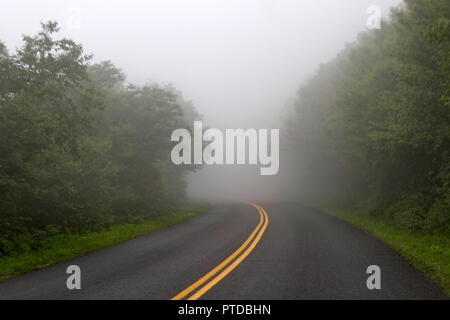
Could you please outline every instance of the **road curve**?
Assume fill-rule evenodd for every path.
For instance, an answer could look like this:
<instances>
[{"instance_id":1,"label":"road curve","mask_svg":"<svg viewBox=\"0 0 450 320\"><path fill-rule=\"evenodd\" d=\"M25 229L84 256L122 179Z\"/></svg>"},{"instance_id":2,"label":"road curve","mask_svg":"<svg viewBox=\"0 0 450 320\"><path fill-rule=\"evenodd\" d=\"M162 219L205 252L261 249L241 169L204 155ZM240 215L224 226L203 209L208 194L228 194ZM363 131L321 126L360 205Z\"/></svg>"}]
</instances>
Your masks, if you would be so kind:
<instances>
[{"instance_id":1,"label":"road curve","mask_svg":"<svg viewBox=\"0 0 450 320\"><path fill-rule=\"evenodd\" d=\"M213 205L208 212L179 225L155 232L148 235L37 271L0 282L0 299L233 299L449 299L438 287L397 254L367 234L343 222L322 213L293 204L262 204L230 203ZM82 279L81 290L67 290L66 285L66 268L70 265L80 265ZM368 290L366 284L367 277L366 270L369 265L378 265L381 270L381 290ZM209 274L208 278L185 295L179 295Z\"/></svg>"}]
</instances>

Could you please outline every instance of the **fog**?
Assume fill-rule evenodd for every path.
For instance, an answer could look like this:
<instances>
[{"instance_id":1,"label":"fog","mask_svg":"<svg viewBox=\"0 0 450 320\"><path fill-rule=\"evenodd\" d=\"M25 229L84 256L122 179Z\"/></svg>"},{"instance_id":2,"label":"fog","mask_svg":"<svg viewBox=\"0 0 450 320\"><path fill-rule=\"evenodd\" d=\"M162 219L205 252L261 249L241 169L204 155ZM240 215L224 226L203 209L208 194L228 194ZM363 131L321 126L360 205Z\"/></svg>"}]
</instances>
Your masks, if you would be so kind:
<instances>
[{"instance_id":1,"label":"fog","mask_svg":"<svg viewBox=\"0 0 450 320\"><path fill-rule=\"evenodd\" d=\"M351 1L315 0L235 0L213 1L209 0L93 1L26 1L20 0L10 1L0 0L0 27L1 39L11 50L20 45L22 34L33 34L40 29L40 21L55 20L61 25L61 34L83 44L87 52L94 54L94 61L110 60L128 75L128 81L140 84L153 81L172 84L183 92L184 97L192 102L202 115L206 126L218 128L281 128L280 117L284 107L295 94L301 84L313 74L320 64L331 59L348 43L354 41L359 33L366 29L367 9L370 5L377 5L381 8L383 16L388 16L390 7L400 4L400 0L355 0ZM229 166L208 167L190 176L188 193L194 198L215 199L239 198L246 199L273 199L282 197L277 176L260 177L258 166ZM283 149L279 156L283 159ZM284 172L281 165L280 176Z\"/></svg>"}]
</instances>

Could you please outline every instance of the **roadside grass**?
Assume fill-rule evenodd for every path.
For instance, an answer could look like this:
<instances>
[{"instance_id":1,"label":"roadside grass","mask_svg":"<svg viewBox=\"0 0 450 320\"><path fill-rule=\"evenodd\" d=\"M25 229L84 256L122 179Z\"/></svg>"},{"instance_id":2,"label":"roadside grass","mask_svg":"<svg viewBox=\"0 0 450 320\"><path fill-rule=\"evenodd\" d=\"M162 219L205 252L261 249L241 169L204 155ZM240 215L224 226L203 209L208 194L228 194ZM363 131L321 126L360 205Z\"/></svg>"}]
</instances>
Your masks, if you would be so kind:
<instances>
[{"instance_id":1,"label":"roadside grass","mask_svg":"<svg viewBox=\"0 0 450 320\"><path fill-rule=\"evenodd\" d=\"M391 221L386 218L374 217L361 213L347 210L324 208L320 208L320 210L347 222L363 230L376 238L392 249L396 251L418 269L424 273L442 288L446 294L450 296L450 239L443 236L429 235L409 232L396 228Z\"/></svg>"},{"instance_id":2,"label":"roadside grass","mask_svg":"<svg viewBox=\"0 0 450 320\"><path fill-rule=\"evenodd\" d=\"M187 206L176 211L156 218L145 220L139 223L133 224L120 224L112 226L108 230L83 234L65 234L49 237L42 241L40 248L37 250L6 257L0 257L0 280L24 273L39 269L66 260L79 256L141 236L152 232L161 229L184 222L208 210L208 204L196 204Z\"/></svg>"}]
</instances>

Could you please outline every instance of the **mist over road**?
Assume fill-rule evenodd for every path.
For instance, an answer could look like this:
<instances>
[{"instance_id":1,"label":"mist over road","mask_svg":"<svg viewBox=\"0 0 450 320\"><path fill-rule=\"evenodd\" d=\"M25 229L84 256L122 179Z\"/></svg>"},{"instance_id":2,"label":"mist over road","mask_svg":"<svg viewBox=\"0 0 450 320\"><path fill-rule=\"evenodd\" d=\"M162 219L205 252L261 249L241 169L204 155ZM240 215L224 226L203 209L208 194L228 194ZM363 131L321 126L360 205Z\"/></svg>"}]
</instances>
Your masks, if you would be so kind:
<instances>
[{"instance_id":1,"label":"mist over road","mask_svg":"<svg viewBox=\"0 0 450 320\"><path fill-rule=\"evenodd\" d=\"M446 295L433 283L397 254L370 236L345 223L327 215L290 203L268 204L260 203L262 210L245 203L214 204L208 212L185 223L152 233L148 235L37 271L0 282L0 299L171 299L206 275L217 269L213 274L184 298L188 298L206 286L234 263L234 268L203 291L200 299L447 299ZM81 267L81 290L67 290L66 285L66 267L74 264ZM369 290L366 285L367 277L366 270L369 265L378 265L381 270L381 290ZM222 268L217 268L228 258L228 262Z\"/></svg>"}]
</instances>

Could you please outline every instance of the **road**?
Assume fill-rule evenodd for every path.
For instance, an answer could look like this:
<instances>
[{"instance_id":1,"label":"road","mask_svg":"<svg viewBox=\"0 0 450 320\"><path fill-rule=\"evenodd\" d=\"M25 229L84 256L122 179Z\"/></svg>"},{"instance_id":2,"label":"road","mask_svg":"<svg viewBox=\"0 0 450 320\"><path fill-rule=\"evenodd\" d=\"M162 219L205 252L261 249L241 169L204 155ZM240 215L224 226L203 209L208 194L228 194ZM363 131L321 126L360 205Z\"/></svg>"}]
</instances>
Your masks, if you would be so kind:
<instances>
[{"instance_id":1,"label":"road","mask_svg":"<svg viewBox=\"0 0 450 320\"><path fill-rule=\"evenodd\" d=\"M0 282L0 299L331 299L449 299L440 289L396 253L365 233L331 216L294 204L269 204L229 203L213 205L209 211L184 223L111 247L43 269ZM68 290L66 286L66 268L70 265L78 265L81 269L81 290ZM381 270L381 290L369 290L365 282L369 276L365 271L369 265L378 265Z\"/></svg>"}]
</instances>

